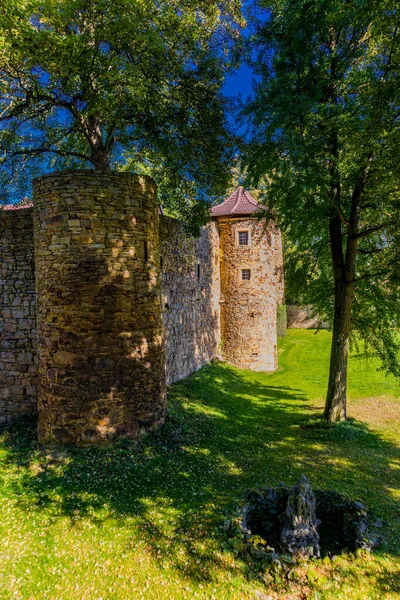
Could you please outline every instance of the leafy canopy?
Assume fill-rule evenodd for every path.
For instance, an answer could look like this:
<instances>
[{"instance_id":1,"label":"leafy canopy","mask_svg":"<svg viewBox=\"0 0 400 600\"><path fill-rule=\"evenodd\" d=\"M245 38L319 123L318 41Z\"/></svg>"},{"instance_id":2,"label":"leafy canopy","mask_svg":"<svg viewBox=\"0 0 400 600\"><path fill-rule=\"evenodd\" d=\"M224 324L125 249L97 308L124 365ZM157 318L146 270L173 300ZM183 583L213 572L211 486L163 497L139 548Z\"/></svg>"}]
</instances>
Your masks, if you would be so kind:
<instances>
[{"instance_id":1,"label":"leafy canopy","mask_svg":"<svg viewBox=\"0 0 400 600\"><path fill-rule=\"evenodd\" d=\"M338 218L341 242L336 249L343 279L355 287L352 314L352 335L361 335L380 355L387 369L400 375L399 355L400 211L400 63L399 6L394 0L273 0L259 0L257 8L269 10L269 18L263 22L255 20L250 59L257 75L254 99L243 108L250 125L250 141L246 151L245 162L250 182L262 185L264 202L274 214L278 213L285 234L287 292L289 298L313 303L320 314L332 322L334 303L334 274L329 222ZM346 272L348 241L357 246L354 274Z\"/></svg>"},{"instance_id":2,"label":"leafy canopy","mask_svg":"<svg viewBox=\"0 0 400 600\"><path fill-rule=\"evenodd\" d=\"M225 188L232 143L225 121L225 106L220 92L225 73L235 64L237 39L243 22L240 0L223 0L219 2L184 0L3 0L0 7L0 154L3 194L12 184L24 187L32 175L49 168L72 168L92 165L100 170L126 165L138 171L155 167L163 169L164 177L181 187L183 201L188 200L187 190L201 190L205 193L221 193Z\"/></svg>"}]
</instances>

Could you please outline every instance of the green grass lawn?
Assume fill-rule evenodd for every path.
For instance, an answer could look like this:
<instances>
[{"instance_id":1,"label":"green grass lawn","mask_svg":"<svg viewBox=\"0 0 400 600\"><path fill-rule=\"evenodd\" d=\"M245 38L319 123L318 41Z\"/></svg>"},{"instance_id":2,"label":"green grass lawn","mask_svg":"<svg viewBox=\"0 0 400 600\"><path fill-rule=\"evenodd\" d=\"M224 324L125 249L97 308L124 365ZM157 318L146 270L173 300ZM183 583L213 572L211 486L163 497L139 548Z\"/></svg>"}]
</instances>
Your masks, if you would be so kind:
<instances>
[{"instance_id":1,"label":"green grass lawn","mask_svg":"<svg viewBox=\"0 0 400 600\"><path fill-rule=\"evenodd\" d=\"M321 412L326 385L330 337L328 332L290 331L280 345L280 369L274 374L244 372L223 364L210 365L170 390L170 421L160 433L134 447L128 443L112 449L69 449L65 463L52 465L36 444L34 423L24 420L0 432L0 599L101 600L124 599L256 599L258 592L282 599L400 599L400 386L394 379L376 371L377 363L355 352L350 359L349 413L356 425L342 425L329 429L302 429L299 424ZM224 547L219 528L226 511L231 511L250 487L295 482L304 472L315 487L339 489L366 503L373 514L384 519L382 547L371 556L342 556L333 562L304 569L302 583L271 581L269 586L249 574L245 564Z\"/></svg>"}]
</instances>

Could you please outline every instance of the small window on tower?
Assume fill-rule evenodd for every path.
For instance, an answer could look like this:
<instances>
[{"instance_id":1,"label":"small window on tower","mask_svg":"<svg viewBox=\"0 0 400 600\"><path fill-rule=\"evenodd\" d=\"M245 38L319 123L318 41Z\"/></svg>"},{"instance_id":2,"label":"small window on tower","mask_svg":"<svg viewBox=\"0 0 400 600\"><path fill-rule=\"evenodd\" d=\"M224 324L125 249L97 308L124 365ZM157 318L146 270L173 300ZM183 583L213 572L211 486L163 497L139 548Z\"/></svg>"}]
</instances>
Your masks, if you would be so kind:
<instances>
[{"instance_id":1,"label":"small window on tower","mask_svg":"<svg viewBox=\"0 0 400 600\"><path fill-rule=\"evenodd\" d=\"M199 261L197 264L197 278L200 279L201 277L201 265Z\"/></svg>"},{"instance_id":2,"label":"small window on tower","mask_svg":"<svg viewBox=\"0 0 400 600\"><path fill-rule=\"evenodd\" d=\"M250 280L251 277L251 273L250 269L242 269L241 273L242 275L242 280Z\"/></svg>"},{"instance_id":3,"label":"small window on tower","mask_svg":"<svg viewBox=\"0 0 400 600\"><path fill-rule=\"evenodd\" d=\"M248 246L249 244L249 232L247 231L239 231L238 234L238 242L239 246Z\"/></svg>"}]
</instances>

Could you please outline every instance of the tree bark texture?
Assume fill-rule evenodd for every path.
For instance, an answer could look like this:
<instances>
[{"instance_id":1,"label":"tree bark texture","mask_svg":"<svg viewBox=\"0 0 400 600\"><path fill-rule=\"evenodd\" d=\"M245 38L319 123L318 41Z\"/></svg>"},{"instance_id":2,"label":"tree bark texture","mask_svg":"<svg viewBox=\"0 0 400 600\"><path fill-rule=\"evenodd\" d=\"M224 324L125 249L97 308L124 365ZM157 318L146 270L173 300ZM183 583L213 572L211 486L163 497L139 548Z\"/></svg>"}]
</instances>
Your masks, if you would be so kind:
<instances>
[{"instance_id":1,"label":"tree bark texture","mask_svg":"<svg viewBox=\"0 0 400 600\"><path fill-rule=\"evenodd\" d=\"M354 292L352 284L344 281L335 284L335 306L330 363L329 380L324 415L325 419L330 422L337 422L345 420L347 417L346 402L347 392L347 376L348 354L349 337L351 321L351 309Z\"/></svg>"},{"instance_id":2,"label":"tree bark texture","mask_svg":"<svg viewBox=\"0 0 400 600\"><path fill-rule=\"evenodd\" d=\"M336 210L332 211L330 222L330 239L335 288L335 300L329 378L324 417L328 422L340 422L347 418L346 402L347 398L347 375L349 336L351 327L352 305L354 297L357 249L359 233L358 229L359 225L361 199L367 176L367 167L361 171L359 183L354 188L351 201L351 211L349 219L345 223L347 230L347 238L345 252L343 247L344 237L342 220Z\"/></svg>"}]
</instances>

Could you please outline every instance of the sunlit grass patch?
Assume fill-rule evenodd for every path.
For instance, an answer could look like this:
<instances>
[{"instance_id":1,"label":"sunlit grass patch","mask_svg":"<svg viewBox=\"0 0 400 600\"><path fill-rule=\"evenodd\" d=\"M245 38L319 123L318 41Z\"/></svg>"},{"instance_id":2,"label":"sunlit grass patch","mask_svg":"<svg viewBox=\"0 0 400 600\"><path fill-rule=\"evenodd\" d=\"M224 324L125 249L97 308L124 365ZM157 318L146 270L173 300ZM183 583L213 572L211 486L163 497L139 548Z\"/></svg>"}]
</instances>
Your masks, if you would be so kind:
<instances>
[{"instance_id":1,"label":"sunlit grass patch","mask_svg":"<svg viewBox=\"0 0 400 600\"><path fill-rule=\"evenodd\" d=\"M0 598L68 600L196 598L207 599L254 599L257 591L279 598L337 599L400 599L399 423L400 387L394 379L376 371L377 363L366 362L358 355L350 359L349 413L353 422L328 429L302 429L301 424L321 413L326 384L330 337L327 332L289 331L280 348L280 369L274 374L243 372L224 364L212 364L169 390L170 420L164 430L137 445L121 444L112 449L67 449L67 458L59 464L52 464L35 442L35 423L25 419L0 433ZM382 519L384 544L373 556L342 556L332 562L304 567L291 582L274 577L264 582L257 580L231 552L223 548L220 528L225 512L233 509L251 486L293 484L303 472L316 488L334 488L366 503L374 517Z\"/></svg>"}]
</instances>

